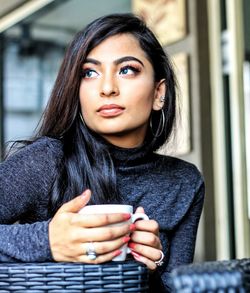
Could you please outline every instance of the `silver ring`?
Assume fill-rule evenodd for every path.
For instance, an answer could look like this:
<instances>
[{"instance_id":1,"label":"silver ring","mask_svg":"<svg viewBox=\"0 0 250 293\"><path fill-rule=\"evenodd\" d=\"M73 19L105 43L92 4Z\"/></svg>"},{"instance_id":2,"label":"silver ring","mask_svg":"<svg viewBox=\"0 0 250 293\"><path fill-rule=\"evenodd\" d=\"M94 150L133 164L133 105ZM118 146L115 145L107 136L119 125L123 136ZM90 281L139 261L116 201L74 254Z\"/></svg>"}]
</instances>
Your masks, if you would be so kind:
<instances>
[{"instance_id":1,"label":"silver ring","mask_svg":"<svg viewBox=\"0 0 250 293\"><path fill-rule=\"evenodd\" d=\"M88 243L87 244L86 254L87 256L90 260L95 260L97 257L97 253L96 255L95 248L93 242L90 242Z\"/></svg>"},{"instance_id":2,"label":"silver ring","mask_svg":"<svg viewBox=\"0 0 250 293\"><path fill-rule=\"evenodd\" d=\"M165 257L162 251L160 251L161 255L160 259L157 261L155 261L155 264L158 266L162 266L164 262L163 261L164 257Z\"/></svg>"}]
</instances>

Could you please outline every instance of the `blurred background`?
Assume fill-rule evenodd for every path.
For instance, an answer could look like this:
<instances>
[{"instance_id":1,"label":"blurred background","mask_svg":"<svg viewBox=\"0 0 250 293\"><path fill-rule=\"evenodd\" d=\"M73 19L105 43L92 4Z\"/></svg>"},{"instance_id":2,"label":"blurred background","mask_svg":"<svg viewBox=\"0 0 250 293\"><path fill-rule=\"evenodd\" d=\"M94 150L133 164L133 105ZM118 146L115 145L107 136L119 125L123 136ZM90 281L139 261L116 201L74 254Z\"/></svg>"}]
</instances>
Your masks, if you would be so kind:
<instances>
[{"instance_id":1,"label":"blurred background","mask_svg":"<svg viewBox=\"0 0 250 293\"><path fill-rule=\"evenodd\" d=\"M159 152L172 154L196 164L203 174L206 182L206 199L198 234L195 257L195 261L250 257L250 82L250 2L245 0L33 0L0 0L0 153L3 158L6 141L29 138L34 132L48 99L67 45L77 31L81 29L93 19L106 14L132 12L142 16L154 32L173 61L180 88L181 119L179 119L176 140L163 147Z\"/></svg>"}]
</instances>

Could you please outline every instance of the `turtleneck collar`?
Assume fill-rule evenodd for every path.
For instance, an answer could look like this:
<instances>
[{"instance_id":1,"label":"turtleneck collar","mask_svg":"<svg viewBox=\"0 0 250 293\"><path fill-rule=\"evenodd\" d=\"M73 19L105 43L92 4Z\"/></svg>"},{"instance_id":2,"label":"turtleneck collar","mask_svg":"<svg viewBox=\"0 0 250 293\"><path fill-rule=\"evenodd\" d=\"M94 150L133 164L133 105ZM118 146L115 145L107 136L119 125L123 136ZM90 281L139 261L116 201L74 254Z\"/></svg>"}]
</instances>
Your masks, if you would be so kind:
<instances>
[{"instance_id":1,"label":"turtleneck collar","mask_svg":"<svg viewBox=\"0 0 250 293\"><path fill-rule=\"evenodd\" d=\"M112 158L115 165L128 166L133 166L137 165L142 164L152 155L152 150L149 143L148 143L146 139L143 144L137 147L129 148L125 148L113 145L102 137L100 136L95 135L95 137L109 152Z\"/></svg>"}]
</instances>

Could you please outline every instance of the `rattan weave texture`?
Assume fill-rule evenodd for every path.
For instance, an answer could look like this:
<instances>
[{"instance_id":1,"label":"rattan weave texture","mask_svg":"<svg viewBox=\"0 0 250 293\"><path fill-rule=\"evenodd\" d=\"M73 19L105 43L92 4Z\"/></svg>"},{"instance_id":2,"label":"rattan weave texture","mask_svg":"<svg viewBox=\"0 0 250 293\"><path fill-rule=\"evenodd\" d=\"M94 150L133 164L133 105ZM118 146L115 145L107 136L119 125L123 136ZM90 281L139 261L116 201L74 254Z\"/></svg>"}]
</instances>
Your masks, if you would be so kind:
<instances>
[{"instance_id":1,"label":"rattan weave texture","mask_svg":"<svg viewBox=\"0 0 250 293\"><path fill-rule=\"evenodd\" d=\"M2 263L0 267L0 292L37 293L44 292L55 293L68 292L72 293L87 292L97 292L148 292L148 270L144 265L133 261L127 261L125 262L113 262L97 265L91 265L75 263Z\"/></svg>"},{"instance_id":2,"label":"rattan weave texture","mask_svg":"<svg viewBox=\"0 0 250 293\"><path fill-rule=\"evenodd\" d=\"M193 292L198 293L211 293L213 292L222 293L226 292L231 293L245 293L250 292L250 259L241 259L239 260L219 261L199 263L190 265L182 266L179 267L172 272L172 278L173 292L184 293L189 293Z\"/></svg>"}]
</instances>

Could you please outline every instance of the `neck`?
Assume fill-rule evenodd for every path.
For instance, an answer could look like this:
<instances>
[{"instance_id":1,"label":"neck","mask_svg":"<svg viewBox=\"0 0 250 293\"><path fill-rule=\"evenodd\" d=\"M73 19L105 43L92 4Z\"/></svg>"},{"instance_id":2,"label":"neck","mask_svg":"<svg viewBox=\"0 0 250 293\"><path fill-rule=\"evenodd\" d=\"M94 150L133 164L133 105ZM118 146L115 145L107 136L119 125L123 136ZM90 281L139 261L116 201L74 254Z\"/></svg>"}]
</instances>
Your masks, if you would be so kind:
<instances>
[{"instance_id":1,"label":"neck","mask_svg":"<svg viewBox=\"0 0 250 293\"><path fill-rule=\"evenodd\" d=\"M109 135L101 135L103 138L111 144L118 147L125 148L135 148L143 144L143 143L145 136L142 138L138 136L139 137L132 137L128 136L124 137L125 136Z\"/></svg>"},{"instance_id":2,"label":"neck","mask_svg":"<svg viewBox=\"0 0 250 293\"><path fill-rule=\"evenodd\" d=\"M128 140L117 138L117 135L112 136L110 135L102 135L95 132L90 131L90 135L92 135L95 142L96 139L99 150L103 151L108 152L112 159L114 164L121 166L121 165L132 166L137 165L144 161L146 157L150 157L153 151L152 149L152 145L150 142L152 137L146 137L142 140Z\"/></svg>"}]
</instances>

